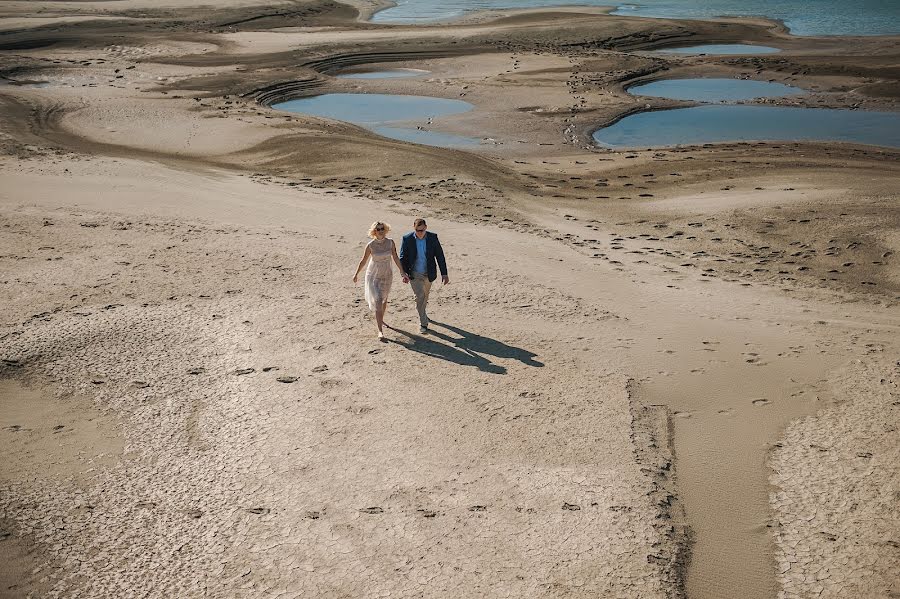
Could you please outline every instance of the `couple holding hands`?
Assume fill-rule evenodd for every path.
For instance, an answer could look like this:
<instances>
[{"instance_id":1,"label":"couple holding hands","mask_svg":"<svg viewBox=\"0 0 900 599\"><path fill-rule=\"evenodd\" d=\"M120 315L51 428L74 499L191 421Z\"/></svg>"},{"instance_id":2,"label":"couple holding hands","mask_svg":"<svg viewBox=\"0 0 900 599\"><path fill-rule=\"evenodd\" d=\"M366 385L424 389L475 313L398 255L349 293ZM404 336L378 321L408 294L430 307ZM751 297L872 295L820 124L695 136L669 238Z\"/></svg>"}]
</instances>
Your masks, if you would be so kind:
<instances>
[{"instance_id":1,"label":"couple holding hands","mask_svg":"<svg viewBox=\"0 0 900 599\"><path fill-rule=\"evenodd\" d=\"M436 280L439 267L443 284L449 283L445 258L437 234L427 231L427 222L420 218L414 221L414 231L405 235L402 239L399 256L394 241L386 236L391 226L379 221L373 223L368 233L372 240L368 243L353 279L354 284L358 281L359 273L368 261L365 277L365 297L370 309L374 311L379 340L386 341L383 332L384 318L393 277L392 261L402 273L403 283L409 283L415 295L420 324L419 333L427 333L429 321L426 312L427 304L432 282Z\"/></svg>"}]
</instances>

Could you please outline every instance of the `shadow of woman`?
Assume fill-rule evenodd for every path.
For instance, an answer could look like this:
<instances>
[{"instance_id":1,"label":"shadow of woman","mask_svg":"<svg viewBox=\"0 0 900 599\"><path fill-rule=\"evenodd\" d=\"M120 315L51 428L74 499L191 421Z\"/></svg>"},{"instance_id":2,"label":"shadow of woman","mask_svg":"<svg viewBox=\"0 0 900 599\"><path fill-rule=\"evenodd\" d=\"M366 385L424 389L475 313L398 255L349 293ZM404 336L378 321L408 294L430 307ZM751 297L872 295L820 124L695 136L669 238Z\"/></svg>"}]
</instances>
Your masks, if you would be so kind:
<instances>
[{"instance_id":1,"label":"shadow of woman","mask_svg":"<svg viewBox=\"0 0 900 599\"><path fill-rule=\"evenodd\" d=\"M475 352L457 348L429 338L414 335L406 331L386 324L388 328L403 335L406 339L391 339L390 342L398 344L409 350L426 355L466 366L473 366L484 372L495 374L507 374L507 368L496 364ZM437 336L447 338L444 334Z\"/></svg>"}]
</instances>

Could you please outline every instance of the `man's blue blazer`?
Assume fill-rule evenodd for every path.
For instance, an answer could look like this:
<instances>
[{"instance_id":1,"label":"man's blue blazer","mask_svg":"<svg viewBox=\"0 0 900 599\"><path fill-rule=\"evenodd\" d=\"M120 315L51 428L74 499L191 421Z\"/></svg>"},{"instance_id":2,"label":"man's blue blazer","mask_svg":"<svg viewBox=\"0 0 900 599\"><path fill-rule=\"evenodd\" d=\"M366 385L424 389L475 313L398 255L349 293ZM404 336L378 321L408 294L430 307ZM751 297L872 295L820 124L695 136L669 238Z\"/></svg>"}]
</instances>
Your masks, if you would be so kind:
<instances>
[{"instance_id":1,"label":"man's blue blazer","mask_svg":"<svg viewBox=\"0 0 900 599\"><path fill-rule=\"evenodd\" d=\"M433 282L437 277L438 266L442 276L448 276L446 263L443 251L437 234L427 231L425 236L426 248L426 266L428 279ZM399 254L399 258L404 271L408 276L412 276L412 270L418 254L415 232L411 232L403 236Z\"/></svg>"}]
</instances>

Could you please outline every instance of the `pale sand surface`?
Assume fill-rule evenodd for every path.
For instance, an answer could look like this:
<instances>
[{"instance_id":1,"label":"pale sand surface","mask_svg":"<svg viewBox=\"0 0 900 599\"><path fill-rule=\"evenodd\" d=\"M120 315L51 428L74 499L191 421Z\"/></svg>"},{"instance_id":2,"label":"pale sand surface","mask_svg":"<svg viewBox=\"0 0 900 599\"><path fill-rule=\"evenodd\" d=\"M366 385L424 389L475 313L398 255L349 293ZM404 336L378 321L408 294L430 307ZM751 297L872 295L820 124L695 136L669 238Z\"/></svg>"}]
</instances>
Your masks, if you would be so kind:
<instances>
[{"instance_id":1,"label":"pale sand surface","mask_svg":"<svg viewBox=\"0 0 900 599\"><path fill-rule=\"evenodd\" d=\"M847 365L833 381L831 391L840 403L835 408L791 425L771 458L777 490L773 492L772 502L781 525L777 537L780 597L795 597L812 593L824 597L895 597L900 595L900 582L896 574L897 532L900 520L897 512L899 449L897 439L900 398L897 383L899 363L886 364L878 357L891 346L882 336L870 334L857 336L857 342L864 341L864 356Z\"/></svg>"},{"instance_id":2,"label":"pale sand surface","mask_svg":"<svg viewBox=\"0 0 900 599\"><path fill-rule=\"evenodd\" d=\"M11 457L0 470L0 583L10 596L633 597L895 597L900 557L897 370L900 285L897 151L844 144L736 144L612 153L590 149L591 130L645 104L622 91L628 84L668 76L748 76L800 85L815 92L784 104L897 110L896 39L795 39L770 24L751 20L710 23L619 18L576 9L473 16L456 25L381 28L360 21L376 5L232 2L213 10L187 2L128 2L4 3L0 46L0 150L0 295L0 444ZM397 240L421 214L444 241L453 282L432 292L433 333L417 335L411 291L394 279L387 342L378 343L359 288L349 283L369 222L387 219ZM264 105L318 91L421 94L472 101L473 112L414 125L486 139L472 153L383 140L348 124L276 112ZM762 57L663 57L631 51L706 41L776 44L786 52ZM330 77L341 69L422 68L429 74L415 79L355 81ZM26 31L38 6L54 25ZM648 99L654 109L678 104Z\"/></svg>"},{"instance_id":3,"label":"pale sand surface","mask_svg":"<svg viewBox=\"0 0 900 599\"><path fill-rule=\"evenodd\" d=\"M50 303L62 302L56 315L35 319L45 326L5 337L3 355L52 378L56 388L92 394L103 409L131 415L122 425L126 456L92 492L61 488L54 479L9 487L11 497L52 495L21 513L21 525L47 544L76 541L69 554L100 597L124 587L195 592L198 579L216 595L284 588L291 592L341 592L371 596L376 592L479 595L512 592L526 594L559 587L573 592L663 596L661 565L647 560L658 542L643 476L634 461L625 379L612 356L580 351L582 326L614 317L550 286L514 284L536 266L530 259L498 276L485 249L496 241L492 230L466 236L470 252L485 256L456 265L459 284L435 294L435 317L449 323L427 341L411 334L409 291L397 289L397 310L406 312L387 347L376 343L344 268L360 251L358 231L374 218L374 207L349 197L276 189L233 175L191 176L134 164L105 165L83 164L87 185L57 182L85 190L60 201L47 171L29 182L37 207L14 209L5 193L6 225L36 231L27 245L17 238L16 251L36 251L50 242L65 260L41 260L28 276ZM105 198L90 187L98 165L112 194ZM153 202L153 172L175 206ZM71 509L92 504L85 517L71 522ZM96 204L112 204L125 213L95 213ZM54 538L58 517L69 522L62 538ZM218 216L219 224L197 221L200 211ZM563 375L572 369L592 374L574 381ZM58 290L59 268L73 276ZM276 382L277 376L300 377L293 385ZM123 293L136 298L113 308ZM41 226L43 214L52 214L53 225ZM145 213L178 215L178 222ZM459 234L435 222L448 238ZM73 589L75 576L56 587ZM133 526L134 517L151 528Z\"/></svg>"}]
</instances>

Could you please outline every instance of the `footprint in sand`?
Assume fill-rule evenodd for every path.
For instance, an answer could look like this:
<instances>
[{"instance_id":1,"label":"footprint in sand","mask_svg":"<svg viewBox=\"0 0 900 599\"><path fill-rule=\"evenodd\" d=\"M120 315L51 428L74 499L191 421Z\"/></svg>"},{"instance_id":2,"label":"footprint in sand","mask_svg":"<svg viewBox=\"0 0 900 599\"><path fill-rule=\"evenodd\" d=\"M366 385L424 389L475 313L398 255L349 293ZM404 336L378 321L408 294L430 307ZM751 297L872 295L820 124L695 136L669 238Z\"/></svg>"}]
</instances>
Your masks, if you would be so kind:
<instances>
[{"instance_id":1,"label":"footprint in sand","mask_svg":"<svg viewBox=\"0 0 900 599\"><path fill-rule=\"evenodd\" d=\"M692 413L688 411L673 411L673 416L683 419L688 419L692 417Z\"/></svg>"},{"instance_id":2,"label":"footprint in sand","mask_svg":"<svg viewBox=\"0 0 900 599\"><path fill-rule=\"evenodd\" d=\"M744 357L744 361L749 364L758 365L760 366L765 364L766 363L761 361L761 357L757 353L753 352L746 352L742 354Z\"/></svg>"},{"instance_id":3,"label":"footprint in sand","mask_svg":"<svg viewBox=\"0 0 900 599\"><path fill-rule=\"evenodd\" d=\"M730 408L725 408L727 409L721 409L717 411L717 414L725 416L729 416L733 414L734 410Z\"/></svg>"},{"instance_id":4,"label":"footprint in sand","mask_svg":"<svg viewBox=\"0 0 900 599\"><path fill-rule=\"evenodd\" d=\"M752 404L756 406L762 406L767 405L771 402L767 399L763 398L758 398L760 399L756 399L752 400Z\"/></svg>"},{"instance_id":5,"label":"footprint in sand","mask_svg":"<svg viewBox=\"0 0 900 599\"><path fill-rule=\"evenodd\" d=\"M373 507L368 507L358 510L363 513L370 514L381 514L385 511L380 507L375 506Z\"/></svg>"}]
</instances>

